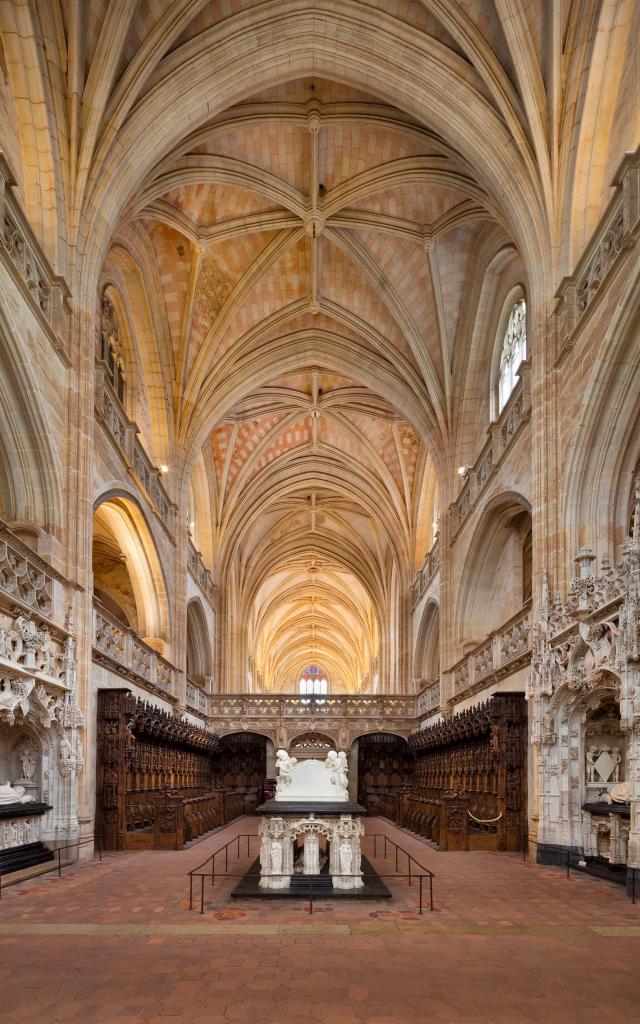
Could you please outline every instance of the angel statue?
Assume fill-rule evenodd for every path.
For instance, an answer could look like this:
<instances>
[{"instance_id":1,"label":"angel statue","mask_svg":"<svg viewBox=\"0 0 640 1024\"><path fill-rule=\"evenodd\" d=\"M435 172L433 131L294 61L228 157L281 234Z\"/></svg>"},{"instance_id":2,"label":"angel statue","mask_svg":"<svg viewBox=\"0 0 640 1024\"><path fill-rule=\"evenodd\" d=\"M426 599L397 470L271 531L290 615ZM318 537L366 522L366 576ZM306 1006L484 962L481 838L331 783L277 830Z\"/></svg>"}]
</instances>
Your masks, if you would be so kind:
<instances>
[{"instance_id":1,"label":"angel statue","mask_svg":"<svg viewBox=\"0 0 640 1024\"><path fill-rule=\"evenodd\" d=\"M297 759L290 757L287 751L281 749L276 752L276 768L279 774L276 787L276 792L281 793L287 785L291 784L292 776L292 769L297 763Z\"/></svg>"}]
</instances>

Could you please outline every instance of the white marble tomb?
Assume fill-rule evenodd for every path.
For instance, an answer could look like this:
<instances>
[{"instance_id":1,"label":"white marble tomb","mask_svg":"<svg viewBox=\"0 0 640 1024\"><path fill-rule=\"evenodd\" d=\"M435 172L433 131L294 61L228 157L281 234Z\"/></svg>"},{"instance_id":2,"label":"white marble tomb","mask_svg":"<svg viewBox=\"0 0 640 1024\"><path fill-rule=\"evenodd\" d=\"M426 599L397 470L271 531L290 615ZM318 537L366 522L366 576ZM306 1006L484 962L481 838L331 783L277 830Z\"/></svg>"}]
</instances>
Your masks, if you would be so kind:
<instances>
[{"instance_id":1,"label":"white marble tomb","mask_svg":"<svg viewBox=\"0 0 640 1024\"><path fill-rule=\"evenodd\" d=\"M302 874L315 875L320 873L320 849L326 840L333 888L355 889L363 887L361 867L361 837L364 832L360 817L340 807L349 804L346 753L330 751L325 761L309 760L299 763L284 750L278 750L276 765L279 773L273 810L264 816L260 824L261 847L260 856L261 873L260 887L274 889L288 889L296 869L295 855L299 840L303 839ZM286 804L294 803L305 807L296 813L287 813ZM326 812L326 804L335 804L335 814ZM316 817L318 805L323 807L322 816ZM275 807L276 803L282 803L282 814Z\"/></svg>"}]
</instances>

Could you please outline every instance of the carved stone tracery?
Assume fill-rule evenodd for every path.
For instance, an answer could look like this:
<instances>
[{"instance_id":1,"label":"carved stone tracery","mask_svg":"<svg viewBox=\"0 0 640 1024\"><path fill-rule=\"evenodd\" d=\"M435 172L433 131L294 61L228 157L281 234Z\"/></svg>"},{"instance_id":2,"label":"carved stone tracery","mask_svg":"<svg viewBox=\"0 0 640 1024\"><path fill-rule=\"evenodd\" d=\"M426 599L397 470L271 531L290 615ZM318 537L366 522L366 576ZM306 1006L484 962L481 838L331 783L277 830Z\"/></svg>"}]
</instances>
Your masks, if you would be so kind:
<instances>
[{"instance_id":1,"label":"carved stone tracery","mask_svg":"<svg viewBox=\"0 0 640 1024\"><path fill-rule=\"evenodd\" d=\"M594 570L595 557L589 548L582 548L576 557L578 573L571 585L566 603L556 599L552 606L545 584L540 618L534 629L534 647L527 695L532 705L532 741L537 750L536 800L539 817L538 842L542 848L566 847L600 857L605 846L595 838L603 833L600 825L582 805L606 800L609 789L627 779L631 795L628 840L628 864L640 867L640 823L638 779L640 753L640 530L634 526L634 536L625 544L619 565L612 566L607 556L602 559L600 572ZM616 829L616 842L607 847L606 858L616 863L623 845ZM569 753L580 762L580 780L569 766ZM640 508L640 494L636 494L636 509Z\"/></svg>"}]
</instances>

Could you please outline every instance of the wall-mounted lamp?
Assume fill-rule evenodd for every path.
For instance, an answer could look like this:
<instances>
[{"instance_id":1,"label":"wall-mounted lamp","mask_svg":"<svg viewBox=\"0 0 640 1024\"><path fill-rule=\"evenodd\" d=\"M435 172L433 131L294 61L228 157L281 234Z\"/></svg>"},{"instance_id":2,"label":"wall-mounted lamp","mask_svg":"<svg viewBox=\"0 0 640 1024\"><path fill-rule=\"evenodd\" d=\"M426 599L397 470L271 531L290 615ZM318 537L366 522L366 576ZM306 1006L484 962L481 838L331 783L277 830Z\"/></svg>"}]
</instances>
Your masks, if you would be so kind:
<instances>
[{"instance_id":1,"label":"wall-mounted lamp","mask_svg":"<svg viewBox=\"0 0 640 1024\"><path fill-rule=\"evenodd\" d=\"M159 465L159 471L161 475L165 475L169 473L169 467L167 464L163 463Z\"/></svg>"},{"instance_id":2,"label":"wall-mounted lamp","mask_svg":"<svg viewBox=\"0 0 640 1024\"><path fill-rule=\"evenodd\" d=\"M471 466L467 464L462 464L464 465L459 466L457 470L458 474L465 479L469 474Z\"/></svg>"}]
</instances>

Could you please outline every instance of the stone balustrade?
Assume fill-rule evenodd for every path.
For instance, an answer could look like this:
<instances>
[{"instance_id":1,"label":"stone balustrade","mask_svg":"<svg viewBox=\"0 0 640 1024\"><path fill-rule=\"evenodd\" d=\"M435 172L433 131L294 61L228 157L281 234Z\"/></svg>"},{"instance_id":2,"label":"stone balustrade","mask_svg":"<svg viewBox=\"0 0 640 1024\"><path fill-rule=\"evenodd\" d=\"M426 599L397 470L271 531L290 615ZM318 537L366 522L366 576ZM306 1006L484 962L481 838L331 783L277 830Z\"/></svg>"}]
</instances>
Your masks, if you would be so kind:
<instances>
[{"instance_id":1,"label":"stone balustrade","mask_svg":"<svg viewBox=\"0 0 640 1024\"><path fill-rule=\"evenodd\" d=\"M214 694L209 696L209 726L220 733L254 729L259 732L270 733L278 744L286 747L289 737L304 731L326 731L337 737L336 742L345 749L358 736L368 732L390 731L407 736L415 726L416 702L414 695L400 696L332 695L320 698L281 694L265 695L229 694Z\"/></svg>"},{"instance_id":2,"label":"stone balustrade","mask_svg":"<svg viewBox=\"0 0 640 1024\"><path fill-rule=\"evenodd\" d=\"M415 698L411 696L385 696L341 695L318 697L278 694L271 695L225 694L212 694L210 698L212 716L244 715L252 718L270 717L285 718L289 717L326 718L365 718L373 716L383 718L413 718L415 714Z\"/></svg>"},{"instance_id":3,"label":"stone balustrade","mask_svg":"<svg viewBox=\"0 0 640 1024\"><path fill-rule=\"evenodd\" d=\"M436 538L432 547L425 557L425 560L421 570L417 573L411 589L412 607L415 607L426 591L439 569L440 559L440 544L439 537Z\"/></svg>"},{"instance_id":4,"label":"stone balustrade","mask_svg":"<svg viewBox=\"0 0 640 1024\"><path fill-rule=\"evenodd\" d=\"M604 285L619 263L623 252L633 247L640 235L640 149L626 155L614 180L615 191L605 212L595 232L577 264L572 275L563 280L556 294L557 303L554 312L556 331L556 349L560 363L573 346L577 332L587 312L604 290Z\"/></svg>"},{"instance_id":5,"label":"stone balustrade","mask_svg":"<svg viewBox=\"0 0 640 1024\"><path fill-rule=\"evenodd\" d=\"M168 532L173 536L175 529L175 508L161 482L161 474L159 469L153 465L138 438L138 426L129 419L109 381L104 363L98 361L96 365L95 409L97 420L102 424L124 460L128 471L138 485L151 510L159 519Z\"/></svg>"},{"instance_id":6,"label":"stone balustrade","mask_svg":"<svg viewBox=\"0 0 640 1024\"><path fill-rule=\"evenodd\" d=\"M524 608L488 637L465 655L452 669L454 698L474 693L496 680L514 672L530 662L532 644L531 621L531 606L529 602Z\"/></svg>"},{"instance_id":7,"label":"stone balustrade","mask_svg":"<svg viewBox=\"0 0 640 1024\"><path fill-rule=\"evenodd\" d=\"M209 712L209 694L200 686L192 680L187 677L186 684L186 708L206 717Z\"/></svg>"},{"instance_id":8,"label":"stone balustrade","mask_svg":"<svg viewBox=\"0 0 640 1024\"><path fill-rule=\"evenodd\" d=\"M470 467L461 491L456 500L449 508L452 522L452 539L453 541L472 512L478 500L497 472L525 424L529 421L531 409L529 382L529 365L525 362L520 365L520 379L496 422L492 423L489 429L489 438L474 465Z\"/></svg>"},{"instance_id":9,"label":"stone balustrade","mask_svg":"<svg viewBox=\"0 0 640 1024\"><path fill-rule=\"evenodd\" d=\"M174 669L166 660L117 619L103 609L94 606L93 659L127 679L138 681L147 688L158 692L164 696L172 696L174 692Z\"/></svg>"},{"instance_id":10,"label":"stone balustrade","mask_svg":"<svg viewBox=\"0 0 640 1024\"><path fill-rule=\"evenodd\" d=\"M201 554L195 547L192 541L189 539L188 550L188 568L189 572L204 594L212 606L215 606L216 592L216 587L211 572L205 565Z\"/></svg>"},{"instance_id":11,"label":"stone balustrade","mask_svg":"<svg viewBox=\"0 0 640 1024\"><path fill-rule=\"evenodd\" d=\"M69 289L65 281L54 273L11 189L15 183L10 167L0 152L0 254L21 292L42 325L53 346L68 364L67 344L70 318Z\"/></svg>"},{"instance_id":12,"label":"stone balustrade","mask_svg":"<svg viewBox=\"0 0 640 1024\"><path fill-rule=\"evenodd\" d=\"M425 685L417 694L416 699L416 709L418 717L422 718L434 714L438 709L440 705L440 678Z\"/></svg>"}]
</instances>

